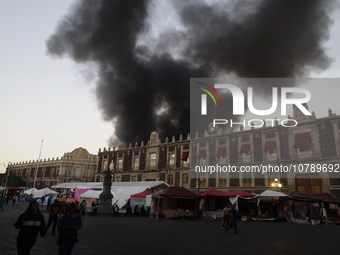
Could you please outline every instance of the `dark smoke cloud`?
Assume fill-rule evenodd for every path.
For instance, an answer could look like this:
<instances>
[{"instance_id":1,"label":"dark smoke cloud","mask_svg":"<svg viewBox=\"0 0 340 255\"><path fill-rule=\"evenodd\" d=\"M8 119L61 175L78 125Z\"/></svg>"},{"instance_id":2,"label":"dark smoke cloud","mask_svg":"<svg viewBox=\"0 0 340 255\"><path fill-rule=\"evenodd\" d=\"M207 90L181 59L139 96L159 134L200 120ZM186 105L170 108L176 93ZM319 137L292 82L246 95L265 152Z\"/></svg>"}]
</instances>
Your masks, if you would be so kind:
<instances>
[{"instance_id":1,"label":"dark smoke cloud","mask_svg":"<svg viewBox=\"0 0 340 255\"><path fill-rule=\"evenodd\" d=\"M158 40L156 48L138 43L138 37L149 32L148 21L149 2L128 0L121 1L103 0L99 1L83 0L73 7L68 15L64 17L46 43L49 55L62 57L67 56L79 63L95 62L98 66L98 78L96 93L99 105L105 119L114 123L116 136L121 141L129 143L147 141L152 130L157 130L165 137L185 135L189 132L189 82L191 77L207 77L228 73L233 73L242 77L291 77L307 75L310 70L325 70L330 64L331 60L325 53L322 44L328 39L331 20L327 14L332 3L331 1L272 0L252 2L246 1L232 2L228 5L224 4L206 4L201 1L175 1L174 5L187 31L179 33L175 28L165 32ZM171 52L179 47L182 51L180 59L173 56Z\"/></svg>"},{"instance_id":2,"label":"dark smoke cloud","mask_svg":"<svg viewBox=\"0 0 340 255\"><path fill-rule=\"evenodd\" d=\"M188 35L188 48L186 52L189 58L199 63L203 62L209 64L221 72L233 72L242 77L288 77L305 76L312 70L324 70L330 66L330 58L325 55L323 44L329 37L329 28L332 22L328 15L332 1L278 0L266 0L257 5L256 9L235 21L227 14L214 6L209 6L202 4L185 5L179 9L184 25L189 28ZM237 14L237 9L243 10L248 1L239 1L232 12Z\"/></svg>"}]
</instances>

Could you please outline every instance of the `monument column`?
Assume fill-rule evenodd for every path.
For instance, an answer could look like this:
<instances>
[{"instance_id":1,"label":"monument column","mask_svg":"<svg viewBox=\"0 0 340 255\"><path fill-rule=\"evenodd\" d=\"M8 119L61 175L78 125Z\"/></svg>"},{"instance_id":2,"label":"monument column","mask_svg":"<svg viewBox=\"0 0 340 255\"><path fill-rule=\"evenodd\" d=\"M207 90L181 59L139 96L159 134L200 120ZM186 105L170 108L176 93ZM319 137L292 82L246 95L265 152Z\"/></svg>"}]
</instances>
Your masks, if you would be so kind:
<instances>
[{"instance_id":1,"label":"monument column","mask_svg":"<svg viewBox=\"0 0 340 255\"><path fill-rule=\"evenodd\" d=\"M111 192L111 188L112 184L111 179L112 177L110 169L107 169L105 172L105 176L103 186L103 191L100 195L99 197L100 199L100 203L98 207L98 213L101 214L111 214L113 213L112 204L112 200L113 196Z\"/></svg>"}]
</instances>

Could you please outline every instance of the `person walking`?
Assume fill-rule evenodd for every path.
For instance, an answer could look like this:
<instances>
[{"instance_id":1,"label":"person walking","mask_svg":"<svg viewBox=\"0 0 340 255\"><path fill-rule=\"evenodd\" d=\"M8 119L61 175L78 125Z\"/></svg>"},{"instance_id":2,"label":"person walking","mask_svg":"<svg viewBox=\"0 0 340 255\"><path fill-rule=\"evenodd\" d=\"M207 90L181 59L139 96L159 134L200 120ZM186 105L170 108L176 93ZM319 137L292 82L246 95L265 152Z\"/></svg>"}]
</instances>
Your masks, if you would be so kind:
<instances>
[{"instance_id":1,"label":"person walking","mask_svg":"<svg viewBox=\"0 0 340 255\"><path fill-rule=\"evenodd\" d=\"M4 208L4 201L2 196L0 196L0 208L3 212Z\"/></svg>"},{"instance_id":2,"label":"person walking","mask_svg":"<svg viewBox=\"0 0 340 255\"><path fill-rule=\"evenodd\" d=\"M13 195L12 204L15 205L16 199L16 195Z\"/></svg>"},{"instance_id":3,"label":"person walking","mask_svg":"<svg viewBox=\"0 0 340 255\"><path fill-rule=\"evenodd\" d=\"M61 209L59 203L60 202L56 199L52 205L50 205L48 212L49 212L49 216L48 223L46 228L46 232L53 223L52 230L52 235L56 235L56 228L58 220L61 216Z\"/></svg>"},{"instance_id":4,"label":"person walking","mask_svg":"<svg viewBox=\"0 0 340 255\"><path fill-rule=\"evenodd\" d=\"M225 207L222 212L223 212L224 218L223 216L222 225L221 229L226 229L230 221L230 208L229 208L231 205L229 202L228 207L226 204Z\"/></svg>"},{"instance_id":5,"label":"person walking","mask_svg":"<svg viewBox=\"0 0 340 255\"><path fill-rule=\"evenodd\" d=\"M37 238L38 233L40 232L41 237L44 237L46 233L44 216L40 213L39 208L39 203L36 201L31 201L26 211L22 214L20 216L14 225L17 229L21 229L20 230L17 237L17 255L29 255L31 250L35 243Z\"/></svg>"},{"instance_id":6,"label":"person walking","mask_svg":"<svg viewBox=\"0 0 340 255\"><path fill-rule=\"evenodd\" d=\"M225 233L228 234L228 231L232 226L234 229L235 234L240 234L237 232L237 228L236 217L237 217L236 212L235 205L233 205L230 210L230 223L226 229L225 228Z\"/></svg>"},{"instance_id":7,"label":"person walking","mask_svg":"<svg viewBox=\"0 0 340 255\"><path fill-rule=\"evenodd\" d=\"M41 200L41 204L43 207L45 200L45 196L42 196Z\"/></svg>"},{"instance_id":8,"label":"person walking","mask_svg":"<svg viewBox=\"0 0 340 255\"><path fill-rule=\"evenodd\" d=\"M52 196L51 195L48 199L47 208L46 208L48 211L51 204L52 200Z\"/></svg>"},{"instance_id":9,"label":"person walking","mask_svg":"<svg viewBox=\"0 0 340 255\"><path fill-rule=\"evenodd\" d=\"M68 205L68 213L63 215L61 219L59 220L58 225L59 233L59 237L57 242L58 246L58 254L61 255L70 255L74 247L76 242L79 242L78 237L78 229L82 228L82 219L80 215L76 213L76 203L72 203Z\"/></svg>"},{"instance_id":10,"label":"person walking","mask_svg":"<svg viewBox=\"0 0 340 255\"><path fill-rule=\"evenodd\" d=\"M82 215L83 211L85 213L85 217L87 217L86 206L86 202L87 201L83 200L80 206L80 215Z\"/></svg>"},{"instance_id":11,"label":"person walking","mask_svg":"<svg viewBox=\"0 0 340 255\"><path fill-rule=\"evenodd\" d=\"M139 209L138 205L135 205L134 210L134 216L139 216Z\"/></svg>"}]
</instances>

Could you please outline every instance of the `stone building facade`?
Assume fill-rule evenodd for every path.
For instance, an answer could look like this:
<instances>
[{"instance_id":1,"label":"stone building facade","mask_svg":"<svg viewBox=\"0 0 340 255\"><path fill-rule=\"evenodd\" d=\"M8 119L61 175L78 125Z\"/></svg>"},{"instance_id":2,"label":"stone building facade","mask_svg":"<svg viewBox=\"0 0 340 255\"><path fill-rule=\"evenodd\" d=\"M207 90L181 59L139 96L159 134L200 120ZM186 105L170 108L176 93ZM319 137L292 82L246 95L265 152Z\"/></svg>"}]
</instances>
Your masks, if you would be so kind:
<instances>
[{"instance_id":1,"label":"stone building facade","mask_svg":"<svg viewBox=\"0 0 340 255\"><path fill-rule=\"evenodd\" d=\"M298 124L294 128L281 126L276 119L273 125L243 130L242 125L240 130L236 132L232 130L225 132L211 125L202 137L197 134L190 139L190 135L185 139L181 136L177 141L174 136L170 142L168 138L163 142L160 141L158 132L152 132L150 139L146 145L142 144L133 146L104 149L98 153L98 163L95 181L102 181L104 177L103 173L108 167L114 172L113 181L146 181L150 180L165 181L171 185L186 187L196 192L202 192L210 188L225 190L233 190L240 189L252 192L259 192L270 189L286 192L295 190L304 193L318 193L329 192L340 196L340 172L323 171L321 166L334 166L334 171L340 163L340 116L334 115L330 109L327 117L317 119L314 113L310 116L303 115L298 108L294 107L292 120L296 120ZM290 172L274 172L270 173L244 172L239 171L242 166L260 167L263 165L290 167ZM216 165L225 166L230 165L236 167L237 172L205 173L195 173L195 167ZM312 163L316 169L311 169ZM321 172L316 168L321 167Z\"/></svg>"},{"instance_id":2,"label":"stone building facade","mask_svg":"<svg viewBox=\"0 0 340 255\"><path fill-rule=\"evenodd\" d=\"M176 141L174 136L170 142L167 137L164 143L161 143L158 132L152 132L150 138L150 139L146 145L142 142L140 146L136 143L133 148L132 143L127 147L118 147L111 150L111 148L107 149L99 150L98 157L98 165L95 178L96 182L101 182L104 178L103 172L109 168L114 172L113 181L118 182L154 181L165 181L171 185L189 187L190 167L189 156L188 158L190 147L190 137L184 140L182 136Z\"/></svg>"},{"instance_id":3,"label":"stone building facade","mask_svg":"<svg viewBox=\"0 0 340 255\"><path fill-rule=\"evenodd\" d=\"M34 160L30 161L13 163L8 166L6 170L14 171L16 175L26 180L27 187L33 187L37 166L38 169L35 187L39 189L52 186L60 183L71 182L93 182L97 164L97 156L91 154L85 149L80 147L70 152L66 153L60 158L45 159L38 162L38 160Z\"/></svg>"}]
</instances>

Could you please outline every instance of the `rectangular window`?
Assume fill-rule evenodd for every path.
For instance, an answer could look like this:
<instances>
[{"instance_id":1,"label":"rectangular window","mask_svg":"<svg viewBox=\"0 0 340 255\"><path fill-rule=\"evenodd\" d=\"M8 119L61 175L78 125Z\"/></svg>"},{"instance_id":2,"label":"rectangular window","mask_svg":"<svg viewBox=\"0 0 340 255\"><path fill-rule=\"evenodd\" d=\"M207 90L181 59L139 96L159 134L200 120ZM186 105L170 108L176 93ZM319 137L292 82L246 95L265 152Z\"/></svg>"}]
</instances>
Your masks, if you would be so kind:
<instances>
[{"instance_id":1,"label":"rectangular window","mask_svg":"<svg viewBox=\"0 0 340 255\"><path fill-rule=\"evenodd\" d=\"M243 172L243 185L244 187L251 186L252 184L252 178L250 173L246 173L245 175Z\"/></svg>"},{"instance_id":2,"label":"rectangular window","mask_svg":"<svg viewBox=\"0 0 340 255\"><path fill-rule=\"evenodd\" d=\"M123 159L118 159L118 171L122 171L123 167Z\"/></svg>"},{"instance_id":3,"label":"rectangular window","mask_svg":"<svg viewBox=\"0 0 340 255\"><path fill-rule=\"evenodd\" d=\"M199 159L199 163L201 166L205 166L206 164L206 150L200 150L197 157Z\"/></svg>"},{"instance_id":4,"label":"rectangular window","mask_svg":"<svg viewBox=\"0 0 340 255\"><path fill-rule=\"evenodd\" d=\"M173 175L168 175L168 183L169 185L173 185Z\"/></svg>"},{"instance_id":5,"label":"rectangular window","mask_svg":"<svg viewBox=\"0 0 340 255\"><path fill-rule=\"evenodd\" d=\"M204 178L200 178L199 181L199 187L206 187L206 179Z\"/></svg>"},{"instance_id":6,"label":"rectangular window","mask_svg":"<svg viewBox=\"0 0 340 255\"><path fill-rule=\"evenodd\" d=\"M250 144L243 144L242 146L241 144L241 149L240 153L242 156L242 162L251 162L251 155L250 148Z\"/></svg>"},{"instance_id":7,"label":"rectangular window","mask_svg":"<svg viewBox=\"0 0 340 255\"><path fill-rule=\"evenodd\" d=\"M277 153L276 142L274 141L267 141L265 145L264 152L265 150L266 154L267 161L273 161L277 160Z\"/></svg>"},{"instance_id":8,"label":"rectangular window","mask_svg":"<svg viewBox=\"0 0 340 255\"><path fill-rule=\"evenodd\" d=\"M175 155L176 154L172 153L170 154L169 155L169 168L174 168L175 166Z\"/></svg>"},{"instance_id":9,"label":"rectangular window","mask_svg":"<svg viewBox=\"0 0 340 255\"><path fill-rule=\"evenodd\" d=\"M226 147L221 147L219 148L218 149L216 155L218 159L219 164L224 164L228 163L226 161Z\"/></svg>"},{"instance_id":10,"label":"rectangular window","mask_svg":"<svg viewBox=\"0 0 340 255\"><path fill-rule=\"evenodd\" d=\"M134 157L134 165L133 169L135 170L139 170L139 157Z\"/></svg>"},{"instance_id":11,"label":"rectangular window","mask_svg":"<svg viewBox=\"0 0 340 255\"><path fill-rule=\"evenodd\" d=\"M311 134L309 133L305 133L301 134L296 134L295 137L295 143L294 147L297 151L298 157L301 158L306 158L310 157L312 152L311 149Z\"/></svg>"},{"instance_id":12,"label":"rectangular window","mask_svg":"<svg viewBox=\"0 0 340 255\"><path fill-rule=\"evenodd\" d=\"M219 178L219 187L226 187L227 185L227 179L225 178Z\"/></svg>"},{"instance_id":13,"label":"rectangular window","mask_svg":"<svg viewBox=\"0 0 340 255\"><path fill-rule=\"evenodd\" d=\"M299 148L298 147L297 152L299 155L310 154L311 154L311 148L310 147L308 148Z\"/></svg>"},{"instance_id":14,"label":"rectangular window","mask_svg":"<svg viewBox=\"0 0 340 255\"><path fill-rule=\"evenodd\" d=\"M182 159L181 159L183 162L183 167L188 167L190 166L189 151L185 151L187 152L183 152Z\"/></svg>"},{"instance_id":15,"label":"rectangular window","mask_svg":"<svg viewBox=\"0 0 340 255\"><path fill-rule=\"evenodd\" d=\"M150 168L156 168L156 153L150 153Z\"/></svg>"},{"instance_id":16,"label":"rectangular window","mask_svg":"<svg viewBox=\"0 0 340 255\"><path fill-rule=\"evenodd\" d=\"M267 151L267 161L276 161L277 159L277 150L276 148L272 151Z\"/></svg>"},{"instance_id":17,"label":"rectangular window","mask_svg":"<svg viewBox=\"0 0 340 255\"><path fill-rule=\"evenodd\" d=\"M247 153L243 153L242 156L242 161L243 163L250 162L251 162L251 155L250 151Z\"/></svg>"},{"instance_id":18,"label":"rectangular window","mask_svg":"<svg viewBox=\"0 0 340 255\"><path fill-rule=\"evenodd\" d=\"M102 165L102 169L103 171L107 170L108 165L107 164L107 160L104 160Z\"/></svg>"},{"instance_id":19,"label":"rectangular window","mask_svg":"<svg viewBox=\"0 0 340 255\"><path fill-rule=\"evenodd\" d=\"M188 156L186 161L183 161L183 166L185 167L189 167L190 165L190 159Z\"/></svg>"}]
</instances>

